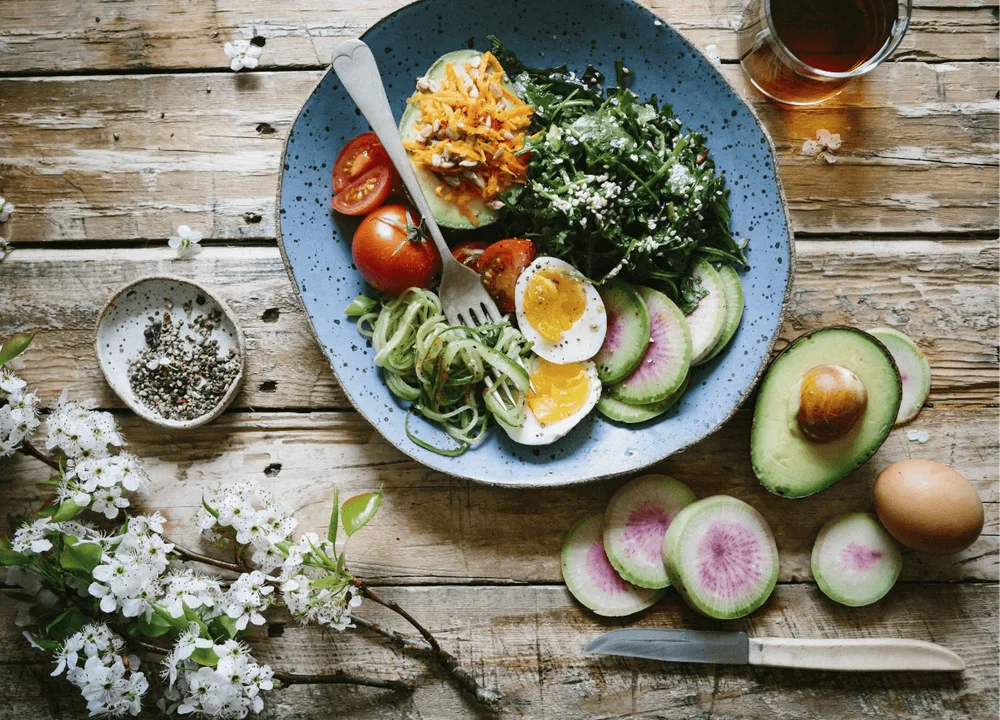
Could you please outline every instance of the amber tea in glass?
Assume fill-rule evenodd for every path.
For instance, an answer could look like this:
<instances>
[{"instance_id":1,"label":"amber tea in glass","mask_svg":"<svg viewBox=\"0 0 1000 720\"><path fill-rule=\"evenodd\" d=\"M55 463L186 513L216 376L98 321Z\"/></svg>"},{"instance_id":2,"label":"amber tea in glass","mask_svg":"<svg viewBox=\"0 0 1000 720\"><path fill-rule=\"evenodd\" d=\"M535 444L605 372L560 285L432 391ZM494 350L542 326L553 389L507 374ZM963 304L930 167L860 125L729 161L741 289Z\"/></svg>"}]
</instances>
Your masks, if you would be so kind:
<instances>
[{"instance_id":1,"label":"amber tea in glass","mask_svg":"<svg viewBox=\"0 0 1000 720\"><path fill-rule=\"evenodd\" d=\"M872 70L894 51L902 39L909 22L912 0L752 0L745 12L739 35L739 51L742 65L751 82L764 94L780 102L798 105L814 104L837 94L854 78Z\"/></svg>"}]
</instances>

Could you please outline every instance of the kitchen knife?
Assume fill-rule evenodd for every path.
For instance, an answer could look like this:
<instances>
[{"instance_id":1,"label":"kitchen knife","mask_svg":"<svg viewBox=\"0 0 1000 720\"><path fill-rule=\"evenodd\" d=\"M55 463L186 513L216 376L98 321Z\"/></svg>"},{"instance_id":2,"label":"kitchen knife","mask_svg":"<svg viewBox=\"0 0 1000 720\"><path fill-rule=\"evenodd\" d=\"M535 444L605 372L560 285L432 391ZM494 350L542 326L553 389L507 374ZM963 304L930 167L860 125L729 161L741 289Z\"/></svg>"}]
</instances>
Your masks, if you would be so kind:
<instances>
[{"instance_id":1,"label":"kitchen knife","mask_svg":"<svg viewBox=\"0 0 1000 720\"><path fill-rule=\"evenodd\" d=\"M741 632L702 631L659 629L618 629L605 634L590 643L584 650L589 654L616 655L676 662L713 663L857 672L910 671L963 671L966 664L951 650L929 642L901 639L844 639L838 640L775 638L751 638Z\"/></svg>"}]
</instances>

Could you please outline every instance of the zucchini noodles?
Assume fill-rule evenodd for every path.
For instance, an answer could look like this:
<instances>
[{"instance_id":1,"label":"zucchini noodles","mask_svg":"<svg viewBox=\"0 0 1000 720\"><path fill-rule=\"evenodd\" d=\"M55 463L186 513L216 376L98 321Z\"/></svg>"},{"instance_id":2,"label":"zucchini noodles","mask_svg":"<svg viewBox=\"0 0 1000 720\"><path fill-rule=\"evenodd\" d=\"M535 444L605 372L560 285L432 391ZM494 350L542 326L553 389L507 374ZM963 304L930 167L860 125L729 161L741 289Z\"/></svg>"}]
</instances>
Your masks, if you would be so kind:
<instances>
[{"instance_id":1,"label":"zucchini noodles","mask_svg":"<svg viewBox=\"0 0 1000 720\"><path fill-rule=\"evenodd\" d=\"M372 340L375 351L374 364L382 369L387 386L396 397L410 402L412 408L428 419L439 424L459 445L454 449L438 448L414 436L406 424L407 436L421 447L444 455L457 456L484 438L491 414L508 425L519 426L524 420L529 377L521 361L531 347L522 334L507 322L471 327L450 325L442 310L440 298L432 291L411 287L398 298L384 300L380 305L370 298L359 296L347 309L347 315L358 318L358 331Z\"/></svg>"}]
</instances>

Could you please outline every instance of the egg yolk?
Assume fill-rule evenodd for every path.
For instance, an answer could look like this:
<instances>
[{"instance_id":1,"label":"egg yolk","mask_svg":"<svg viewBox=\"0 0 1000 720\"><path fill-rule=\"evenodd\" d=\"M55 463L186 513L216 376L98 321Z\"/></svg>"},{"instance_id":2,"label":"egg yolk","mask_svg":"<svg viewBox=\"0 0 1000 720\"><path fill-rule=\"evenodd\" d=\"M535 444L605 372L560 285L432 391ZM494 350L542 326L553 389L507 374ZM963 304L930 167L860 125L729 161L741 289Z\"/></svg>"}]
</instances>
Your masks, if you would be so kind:
<instances>
[{"instance_id":1,"label":"egg yolk","mask_svg":"<svg viewBox=\"0 0 1000 720\"><path fill-rule=\"evenodd\" d=\"M553 423L571 416L579 411L586 403L591 391L591 383L585 365L581 363L557 364L539 358L530 375L530 386L526 402L531 412L542 425Z\"/></svg>"},{"instance_id":2,"label":"egg yolk","mask_svg":"<svg viewBox=\"0 0 1000 720\"><path fill-rule=\"evenodd\" d=\"M571 328L583 316L586 305L586 295L583 282L579 279L561 269L549 267L538 270L529 280L525 288L524 305L524 314L529 323L543 338L552 343L557 343L565 332Z\"/></svg>"}]
</instances>

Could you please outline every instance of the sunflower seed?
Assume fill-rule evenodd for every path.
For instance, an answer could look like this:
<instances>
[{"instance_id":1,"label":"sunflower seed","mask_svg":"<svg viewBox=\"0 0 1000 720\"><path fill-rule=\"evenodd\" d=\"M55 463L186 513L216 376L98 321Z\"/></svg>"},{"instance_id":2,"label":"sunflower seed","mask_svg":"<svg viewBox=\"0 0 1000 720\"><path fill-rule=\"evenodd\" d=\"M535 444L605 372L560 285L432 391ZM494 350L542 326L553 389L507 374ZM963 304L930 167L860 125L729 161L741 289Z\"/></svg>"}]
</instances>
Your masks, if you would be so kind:
<instances>
[{"instance_id":1,"label":"sunflower seed","mask_svg":"<svg viewBox=\"0 0 1000 720\"><path fill-rule=\"evenodd\" d=\"M504 153L504 148L500 148L494 153L493 158L495 160L501 158Z\"/></svg>"},{"instance_id":2,"label":"sunflower seed","mask_svg":"<svg viewBox=\"0 0 1000 720\"><path fill-rule=\"evenodd\" d=\"M481 189L485 186L485 182L483 180L479 175L475 173L470 170L466 170L463 174L464 178L475 185Z\"/></svg>"},{"instance_id":3,"label":"sunflower seed","mask_svg":"<svg viewBox=\"0 0 1000 720\"><path fill-rule=\"evenodd\" d=\"M470 64L472 68L479 68L482 62L482 56L477 55L470 60Z\"/></svg>"},{"instance_id":4,"label":"sunflower seed","mask_svg":"<svg viewBox=\"0 0 1000 720\"><path fill-rule=\"evenodd\" d=\"M477 87L473 86L469 91L469 96L472 98L478 98L479 96L479 92Z\"/></svg>"},{"instance_id":5,"label":"sunflower seed","mask_svg":"<svg viewBox=\"0 0 1000 720\"><path fill-rule=\"evenodd\" d=\"M440 119L435 119L432 126L433 127L433 131L434 133L438 133L440 129Z\"/></svg>"},{"instance_id":6,"label":"sunflower seed","mask_svg":"<svg viewBox=\"0 0 1000 720\"><path fill-rule=\"evenodd\" d=\"M503 133L503 137L508 140L512 140L514 139L514 135L508 130L504 130Z\"/></svg>"},{"instance_id":7,"label":"sunflower seed","mask_svg":"<svg viewBox=\"0 0 1000 720\"><path fill-rule=\"evenodd\" d=\"M452 187L457 187L461 184L461 180L457 176L451 175L445 175L441 177L445 183Z\"/></svg>"},{"instance_id":8,"label":"sunflower seed","mask_svg":"<svg viewBox=\"0 0 1000 720\"><path fill-rule=\"evenodd\" d=\"M440 167L443 169L451 169L455 167L455 163L450 161L442 160Z\"/></svg>"},{"instance_id":9,"label":"sunflower seed","mask_svg":"<svg viewBox=\"0 0 1000 720\"><path fill-rule=\"evenodd\" d=\"M442 162L442 158L440 154L433 154L431 159L431 163L433 167L440 167Z\"/></svg>"},{"instance_id":10,"label":"sunflower seed","mask_svg":"<svg viewBox=\"0 0 1000 720\"><path fill-rule=\"evenodd\" d=\"M416 87L420 90L425 92L430 89L430 84L429 80L425 77L419 77L416 82Z\"/></svg>"},{"instance_id":11,"label":"sunflower seed","mask_svg":"<svg viewBox=\"0 0 1000 720\"><path fill-rule=\"evenodd\" d=\"M463 160L459 162L460 167L470 168L474 168L478 166L480 162L473 160Z\"/></svg>"},{"instance_id":12,"label":"sunflower seed","mask_svg":"<svg viewBox=\"0 0 1000 720\"><path fill-rule=\"evenodd\" d=\"M504 203L498 200L487 202L487 207L494 210L499 210L504 207Z\"/></svg>"},{"instance_id":13,"label":"sunflower seed","mask_svg":"<svg viewBox=\"0 0 1000 720\"><path fill-rule=\"evenodd\" d=\"M490 90L493 95L496 99L500 99L503 95L502 88L495 82L491 82L490 86Z\"/></svg>"}]
</instances>

